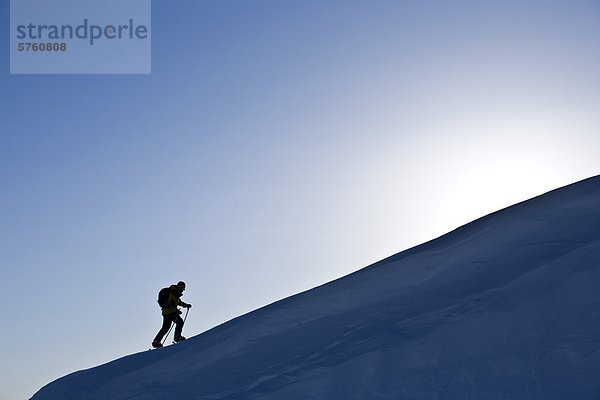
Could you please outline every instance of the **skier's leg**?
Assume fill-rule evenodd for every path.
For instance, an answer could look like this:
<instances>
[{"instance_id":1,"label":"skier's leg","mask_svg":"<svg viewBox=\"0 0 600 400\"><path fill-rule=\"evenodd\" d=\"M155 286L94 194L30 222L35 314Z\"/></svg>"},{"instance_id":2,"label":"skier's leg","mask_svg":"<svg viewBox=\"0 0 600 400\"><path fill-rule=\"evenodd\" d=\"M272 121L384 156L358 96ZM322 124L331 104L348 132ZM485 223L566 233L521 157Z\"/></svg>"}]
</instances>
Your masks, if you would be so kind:
<instances>
[{"instance_id":1,"label":"skier's leg","mask_svg":"<svg viewBox=\"0 0 600 400\"><path fill-rule=\"evenodd\" d=\"M171 316L167 315L163 315L163 321L162 326L160 330L156 336L153 342L158 342L158 343L162 342L162 340L164 336L169 330L171 326L172 320Z\"/></svg>"},{"instance_id":2,"label":"skier's leg","mask_svg":"<svg viewBox=\"0 0 600 400\"><path fill-rule=\"evenodd\" d=\"M175 321L176 326L175 327L175 331L174 335L175 339L183 338L182 337L182 333L184 322L180 315L179 315Z\"/></svg>"}]
</instances>

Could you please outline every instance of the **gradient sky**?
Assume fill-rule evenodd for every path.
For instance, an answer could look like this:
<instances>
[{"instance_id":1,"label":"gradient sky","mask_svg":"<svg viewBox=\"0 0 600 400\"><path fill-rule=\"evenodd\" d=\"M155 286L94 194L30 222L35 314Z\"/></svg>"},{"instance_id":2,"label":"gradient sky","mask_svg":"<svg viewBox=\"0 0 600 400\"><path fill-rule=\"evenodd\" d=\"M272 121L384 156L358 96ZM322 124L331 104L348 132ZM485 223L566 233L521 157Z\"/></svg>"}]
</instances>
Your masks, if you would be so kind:
<instances>
[{"instance_id":1,"label":"gradient sky","mask_svg":"<svg viewBox=\"0 0 600 400\"><path fill-rule=\"evenodd\" d=\"M600 0L491 1L291 0L212 1L152 2L152 75L9 75L8 29L2 30L0 89L0 255L1 301L5 310L0 347L0 399L26 399L43 385L62 375L148 348L161 323L156 297L159 288L182 279L189 283L184 300L193 304L184 333L190 337L248 311L347 274L387 256L440 235L489 212L600 172ZM9 1L3 1L0 10L6 27L9 21Z\"/></svg>"}]
</instances>

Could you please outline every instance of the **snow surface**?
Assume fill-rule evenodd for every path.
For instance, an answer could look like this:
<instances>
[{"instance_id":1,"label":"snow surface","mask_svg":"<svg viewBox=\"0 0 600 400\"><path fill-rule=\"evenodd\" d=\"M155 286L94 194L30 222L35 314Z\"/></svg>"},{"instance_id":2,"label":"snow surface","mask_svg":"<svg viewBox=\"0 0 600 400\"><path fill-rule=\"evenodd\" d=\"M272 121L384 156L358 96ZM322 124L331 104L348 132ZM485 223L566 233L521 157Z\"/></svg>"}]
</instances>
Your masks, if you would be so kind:
<instances>
[{"instance_id":1,"label":"snow surface","mask_svg":"<svg viewBox=\"0 0 600 400\"><path fill-rule=\"evenodd\" d=\"M400 253L343 278L256 310L175 346L128 356L92 369L76 372L49 384L33 396L34 400L266 399L415 399L527 399L600 399L600 175L560 189L477 220L435 240Z\"/></svg>"}]
</instances>

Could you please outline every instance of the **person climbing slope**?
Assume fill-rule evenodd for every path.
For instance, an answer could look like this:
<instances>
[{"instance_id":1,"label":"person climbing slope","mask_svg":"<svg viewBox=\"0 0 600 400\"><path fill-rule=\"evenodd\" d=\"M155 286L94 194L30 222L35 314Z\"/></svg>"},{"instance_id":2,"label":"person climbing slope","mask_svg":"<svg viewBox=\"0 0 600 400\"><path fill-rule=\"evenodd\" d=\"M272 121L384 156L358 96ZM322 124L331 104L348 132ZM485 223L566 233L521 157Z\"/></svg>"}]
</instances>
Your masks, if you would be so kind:
<instances>
[{"instance_id":1,"label":"person climbing slope","mask_svg":"<svg viewBox=\"0 0 600 400\"><path fill-rule=\"evenodd\" d=\"M157 334L152 343L152 347L157 348L163 347L162 340L165 335L170 329L172 323L175 323L175 332L174 341L179 342L187 339L182 336L184 321L181 317L181 312L178 307L190 308L193 306L182 301L181 297L186 288L185 282L180 281L175 285L171 285L170 287L161 289L158 298L158 302L162 311L163 321L161 329Z\"/></svg>"}]
</instances>

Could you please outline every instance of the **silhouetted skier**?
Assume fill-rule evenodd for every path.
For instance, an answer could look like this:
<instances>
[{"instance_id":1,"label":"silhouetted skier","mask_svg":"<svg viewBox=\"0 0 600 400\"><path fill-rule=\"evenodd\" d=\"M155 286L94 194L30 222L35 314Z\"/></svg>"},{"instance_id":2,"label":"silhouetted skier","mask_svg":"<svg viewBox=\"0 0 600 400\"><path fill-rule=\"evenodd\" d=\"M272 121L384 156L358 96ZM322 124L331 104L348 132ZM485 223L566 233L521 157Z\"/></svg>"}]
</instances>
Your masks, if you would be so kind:
<instances>
[{"instance_id":1,"label":"silhouetted skier","mask_svg":"<svg viewBox=\"0 0 600 400\"><path fill-rule=\"evenodd\" d=\"M160 290L158 298L158 302L162 310L163 321L162 326L152 343L152 347L156 348L163 347L162 342L163 337L170 329L172 323L175 323L175 332L174 341L179 342L187 339L182 336L184 321L181 317L181 312L178 307L191 308L192 305L184 302L180 299L186 287L185 282L181 281L174 285Z\"/></svg>"}]
</instances>

